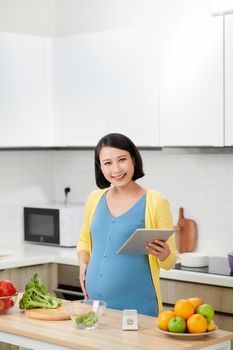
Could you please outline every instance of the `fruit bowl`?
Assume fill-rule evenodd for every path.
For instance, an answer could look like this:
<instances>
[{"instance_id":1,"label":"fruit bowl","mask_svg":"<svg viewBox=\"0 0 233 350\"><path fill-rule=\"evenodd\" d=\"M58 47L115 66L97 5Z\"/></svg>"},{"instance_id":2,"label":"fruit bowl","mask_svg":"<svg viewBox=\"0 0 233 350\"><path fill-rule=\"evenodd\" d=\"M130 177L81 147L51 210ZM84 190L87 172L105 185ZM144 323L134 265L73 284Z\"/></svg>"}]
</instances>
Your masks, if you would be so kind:
<instances>
[{"instance_id":1,"label":"fruit bowl","mask_svg":"<svg viewBox=\"0 0 233 350\"><path fill-rule=\"evenodd\" d=\"M69 313L70 317L73 322L75 327L79 329L93 329L97 328L100 321L104 313L106 306L106 302L99 300L91 300L87 299L89 300L75 301L71 301L65 304L66 311Z\"/></svg>"},{"instance_id":2,"label":"fruit bowl","mask_svg":"<svg viewBox=\"0 0 233 350\"><path fill-rule=\"evenodd\" d=\"M13 308L15 304L17 299L18 294L17 291L14 295L10 296L1 296L0 299L0 314L4 314L8 312L11 308Z\"/></svg>"},{"instance_id":3,"label":"fruit bowl","mask_svg":"<svg viewBox=\"0 0 233 350\"><path fill-rule=\"evenodd\" d=\"M159 332L164 334L178 339L187 340L191 340L200 339L208 335L210 335L217 331L217 326L214 330L205 332L203 333L177 333L166 331L164 331L158 328L157 329Z\"/></svg>"}]
</instances>

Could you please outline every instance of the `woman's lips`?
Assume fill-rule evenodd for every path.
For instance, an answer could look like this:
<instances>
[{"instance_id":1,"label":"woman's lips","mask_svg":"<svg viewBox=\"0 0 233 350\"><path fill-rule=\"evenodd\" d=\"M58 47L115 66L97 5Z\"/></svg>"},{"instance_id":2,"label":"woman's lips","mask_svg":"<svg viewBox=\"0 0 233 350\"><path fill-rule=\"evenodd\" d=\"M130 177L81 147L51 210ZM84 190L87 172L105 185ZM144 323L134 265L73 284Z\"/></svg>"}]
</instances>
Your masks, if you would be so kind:
<instances>
[{"instance_id":1,"label":"woman's lips","mask_svg":"<svg viewBox=\"0 0 233 350\"><path fill-rule=\"evenodd\" d=\"M118 180L122 180L125 176L127 174L121 174L123 175L116 176L112 176L113 179Z\"/></svg>"}]
</instances>

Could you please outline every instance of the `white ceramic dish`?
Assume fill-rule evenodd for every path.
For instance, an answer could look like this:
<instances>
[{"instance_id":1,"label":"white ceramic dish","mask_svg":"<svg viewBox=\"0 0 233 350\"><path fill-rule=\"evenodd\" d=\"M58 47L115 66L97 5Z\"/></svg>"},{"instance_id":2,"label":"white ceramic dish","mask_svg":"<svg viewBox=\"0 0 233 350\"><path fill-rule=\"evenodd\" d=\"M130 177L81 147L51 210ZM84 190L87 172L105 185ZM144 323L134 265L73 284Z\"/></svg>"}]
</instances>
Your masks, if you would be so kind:
<instances>
[{"instance_id":1,"label":"white ceramic dish","mask_svg":"<svg viewBox=\"0 0 233 350\"><path fill-rule=\"evenodd\" d=\"M187 340L191 340L200 339L204 337L212 334L217 331L217 328L211 331L203 333L176 333L160 330L162 329L157 328L158 331L162 333L171 337L173 337L178 339Z\"/></svg>"},{"instance_id":2,"label":"white ceramic dish","mask_svg":"<svg viewBox=\"0 0 233 350\"><path fill-rule=\"evenodd\" d=\"M204 267L209 265L209 259L207 255L205 254L193 252L189 252L191 253L186 253L180 254L180 262L182 266L189 267Z\"/></svg>"}]
</instances>

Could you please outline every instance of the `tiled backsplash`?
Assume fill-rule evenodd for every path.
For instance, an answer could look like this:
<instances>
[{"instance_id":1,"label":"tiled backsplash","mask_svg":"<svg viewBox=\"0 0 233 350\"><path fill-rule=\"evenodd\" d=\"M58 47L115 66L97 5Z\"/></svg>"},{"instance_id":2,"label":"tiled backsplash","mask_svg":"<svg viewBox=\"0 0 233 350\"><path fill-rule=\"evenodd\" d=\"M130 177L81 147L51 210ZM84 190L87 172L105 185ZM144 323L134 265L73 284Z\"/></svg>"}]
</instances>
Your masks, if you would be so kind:
<instances>
[{"instance_id":1,"label":"tiled backsplash","mask_svg":"<svg viewBox=\"0 0 233 350\"><path fill-rule=\"evenodd\" d=\"M144 186L158 190L169 199L175 224L178 219L178 213L179 207L183 206L185 216L195 220L198 225L198 245L197 250L212 255L223 255L233 250L233 154L231 150L199 149L166 149L162 151L141 151L144 163L144 169L146 176L139 182ZM1 245L20 243L23 239L23 231L22 206L33 204L43 204L50 201L64 201L64 188L69 186L71 190L68 200L73 203L83 203L90 191L96 188L94 177L93 151L0 151L0 229Z\"/></svg>"}]
</instances>

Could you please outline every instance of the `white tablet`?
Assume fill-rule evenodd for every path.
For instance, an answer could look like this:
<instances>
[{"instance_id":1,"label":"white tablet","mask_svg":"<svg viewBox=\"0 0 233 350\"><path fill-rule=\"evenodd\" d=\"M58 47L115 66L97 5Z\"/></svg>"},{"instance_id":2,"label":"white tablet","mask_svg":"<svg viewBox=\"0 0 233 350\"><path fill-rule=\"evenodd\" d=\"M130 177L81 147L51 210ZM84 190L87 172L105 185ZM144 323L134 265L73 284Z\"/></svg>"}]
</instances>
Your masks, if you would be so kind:
<instances>
[{"instance_id":1,"label":"white tablet","mask_svg":"<svg viewBox=\"0 0 233 350\"><path fill-rule=\"evenodd\" d=\"M174 229L137 229L129 238L120 248L116 253L119 254L149 254L146 250L146 245L150 242L156 239L165 241L174 233Z\"/></svg>"}]
</instances>

